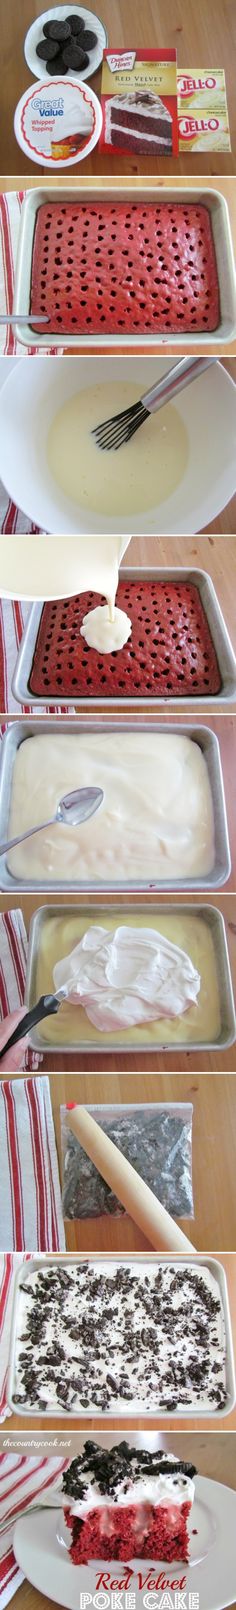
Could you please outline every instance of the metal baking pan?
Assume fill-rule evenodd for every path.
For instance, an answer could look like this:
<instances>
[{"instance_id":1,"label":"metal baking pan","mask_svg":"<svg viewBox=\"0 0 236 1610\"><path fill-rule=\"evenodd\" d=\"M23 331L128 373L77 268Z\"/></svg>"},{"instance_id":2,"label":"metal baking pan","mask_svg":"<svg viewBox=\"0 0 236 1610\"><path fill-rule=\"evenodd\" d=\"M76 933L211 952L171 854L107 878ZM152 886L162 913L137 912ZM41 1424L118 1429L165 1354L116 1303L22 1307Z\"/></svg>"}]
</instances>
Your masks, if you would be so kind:
<instances>
[{"instance_id":1,"label":"metal baking pan","mask_svg":"<svg viewBox=\"0 0 236 1610\"><path fill-rule=\"evenodd\" d=\"M60 203L72 200L75 204L95 201L102 206L106 200L115 205L124 200L129 204L143 202L147 206L159 200L171 204L204 204L210 214L215 249L220 298L220 323L213 332L184 333L184 346L186 350L199 348L199 344L214 349L216 341L226 344L234 339L236 334L236 275L230 223L227 202L217 189L197 188L175 186L158 188L154 185L147 188L143 184L137 191L131 186L105 187L101 184L95 187L91 185L73 188L66 186L60 189ZM26 322L25 326L20 325L15 328L16 337L24 346L32 347L32 339L39 349L61 348L87 350L118 350L125 345L126 350L134 351L141 344L144 351L155 349L160 344L178 348L182 341L181 335L165 332L152 335L142 332L127 335L101 334L96 335L62 334L48 335L47 330L35 336L31 326ZM14 313L23 314L30 309L31 266L36 215L39 208L44 202L55 205L55 189L39 187L28 191L22 208L16 269L14 301Z\"/></svg>"},{"instance_id":2,"label":"metal baking pan","mask_svg":"<svg viewBox=\"0 0 236 1610\"><path fill-rule=\"evenodd\" d=\"M142 581L158 582L159 581L191 583L197 587L208 624L217 657L221 679L221 690L215 695L198 696L194 698L182 695L178 698L158 697L143 697L141 693L134 702L134 696L93 698L90 703L97 709L104 708L104 704L109 708L130 708L134 703L151 709L156 702L161 708L169 705L173 708L179 710L187 707L194 711L201 705L212 709L236 701L236 659L211 577L200 569L192 567L133 567L123 566L120 570L120 579L137 582L137 588ZM30 688L30 678L43 607L43 601L34 603L29 613L22 637L12 681L12 693L17 702L45 708L45 696L33 695ZM67 708L88 710L89 698L75 695L66 699ZM63 700L63 689L60 696L50 696L49 707L61 707Z\"/></svg>"},{"instance_id":3,"label":"metal baking pan","mask_svg":"<svg viewBox=\"0 0 236 1610\"><path fill-rule=\"evenodd\" d=\"M226 1379L227 1401L225 1406L216 1413L199 1405L189 1405L176 1411L157 1409L157 1418L164 1419L178 1420L180 1416L188 1419L191 1414L198 1418L211 1418L215 1421L226 1417L234 1408L236 1389L231 1321L226 1277L224 1268L218 1260L213 1257L195 1254L188 1258L165 1255L146 1254L141 1256L123 1257L106 1255L89 1257L87 1261L98 1271L100 1266L106 1264L112 1270L119 1265L127 1265L132 1275L133 1268L147 1267L147 1260L158 1267L162 1263L174 1265L180 1268L186 1267L187 1262L195 1263L197 1267L208 1269L217 1282L224 1315L226 1342ZM27 1265L22 1261L15 1277L9 1357L9 1367L7 1393L8 1405L12 1413L16 1412L22 1417L40 1417L42 1413L41 1407L32 1408L32 1403L28 1408L15 1402L14 1395L15 1357L17 1334L18 1306L18 1294L22 1279L32 1275L44 1266L55 1266L59 1259L54 1257L35 1255L28 1260ZM151 1414L153 1419L153 1407L149 1410L137 1404L131 1409L129 1403L124 1411L116 1411L117 1418L123 1418L124 1413L130 1418L135 1418L138 1412L146 1415ZM73 1410L73 1418L89 1419L91 1415L98 1416L102 1413L91 1404L90 1410ZM48 1408L44 1412L46 1417L53 1419L60 1417L69 1420L72 1416L65 1410ZM67 1267L72 1263L85 1262L84 1255L68 1254L66 1259L61 1257L60 1262ZM114 1417L114 1407L103 1417L107 1419Z\"/></svg>"},{"instance_id":4,"label":"metal baking pan","mask_svg":"<svg viewBox=\"0 0 236 1610\"><path fill-rule=\"evenodd\" d=\"M12 781L16 752L22 743L39 734L66 734L109 734L126 732L155 733L178 734L188 737L200 746L207 768L213 805L215 836L215 859L212 871L202 876L185 878L156 880L154 871L152 879L136 879L108 881L88 880L84 882L70 878L53 880L44 878L27 880L15 878L8 868L6 853L0 860L0 886L2 890L18 891L34 889L47 892L51 890L97 893L139 891L157 890L208 891L221 887L228 879L231 867L224 789L219 744L216 736L209 727L169 721L165 726L160 722L146 723L130 721L123 723L106 723L89 721L41 720L35 721L14 721L6 730L2 739L0 773L0 843L7 839L9 828L9 818Z\"/></svg>"},{"instance_id":5,"label":"metal baking pan","mask_svg":"<svg viewBox=\"0 0 236 1610\"><path fill-rule=\"evenodd\" d=\"M114 1037L107 1048L111 1053L115 1051L120 1055L135 1052L139 1055L149 1053L165 1051L190 1053L229 1048L235 1042L236 1022L234 1000L224 918L216 906L204 904L196 905L194 901L181 902L181 912L204 919L210 928L215 951L218 973L219 996L221 1016L221 1028L219 1036L216 1041L178 1041L178 1045L152 1041L142 1042L142 1047L132 1040L120 1042ZM57 904L47 904L34 911L30 924L25 992L25 1005L29 1009L35 1005L37 1000L36 967L41 931L46 920L52 917L64 917L75 916L75 905L69 902L62 905L58 900ZM136 913L145 916L150 927L151 917L163 914L163 903L122 904L122 907L114 904L107 906L99 902L83 907L84 927L88 921L103 922L112 914L118 923L125 913L133 924ZM31 1031L30 1044L33 1048L48 1054L56 1055L77 1053L103 1057L106 1050L105 1039L83 1040L68 1044L61 1042L54 1044L40 1036L40 1026ZM179 905L165 901L164 911L171 914ZM81 916L83 911L78 906L78 910Z\"/></svg>"}]
</instances>

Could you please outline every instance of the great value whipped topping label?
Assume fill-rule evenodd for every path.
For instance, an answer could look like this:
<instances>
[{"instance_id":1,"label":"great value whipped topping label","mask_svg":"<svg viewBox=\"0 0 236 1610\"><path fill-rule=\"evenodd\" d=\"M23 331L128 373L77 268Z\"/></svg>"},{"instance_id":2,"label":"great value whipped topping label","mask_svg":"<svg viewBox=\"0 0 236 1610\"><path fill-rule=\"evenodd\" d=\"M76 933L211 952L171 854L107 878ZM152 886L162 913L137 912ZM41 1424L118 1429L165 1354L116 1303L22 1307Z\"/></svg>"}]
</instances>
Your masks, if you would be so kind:
<instances>
[{"instance_id":1,"label":"great value whipped topping label","mask_svg":"<svg viewBox=\"0 0 236 1610\"><path fill-rule=\"evenodd\" d=\"M96 100L86 83L79 84L72 80L66 80L58 78L41 83L27 92L20 102L15 115L15 132L21 146L34 161L51 166L57 163L64 167L72 161L79 160L81 155L85 152L96 130Z\"/></svg>"},{"instance_id":2,"label":"great value whipped topping label","mask_svg":"<svg viewBox=\"0 0 236 1610\"><path fill-rule=\"evenodd\" d=\"M179 140L179 150L231 150L224 69L209 70L197 69L183 69L177 75L177 89Z\"/></svg>"}]
</instances>

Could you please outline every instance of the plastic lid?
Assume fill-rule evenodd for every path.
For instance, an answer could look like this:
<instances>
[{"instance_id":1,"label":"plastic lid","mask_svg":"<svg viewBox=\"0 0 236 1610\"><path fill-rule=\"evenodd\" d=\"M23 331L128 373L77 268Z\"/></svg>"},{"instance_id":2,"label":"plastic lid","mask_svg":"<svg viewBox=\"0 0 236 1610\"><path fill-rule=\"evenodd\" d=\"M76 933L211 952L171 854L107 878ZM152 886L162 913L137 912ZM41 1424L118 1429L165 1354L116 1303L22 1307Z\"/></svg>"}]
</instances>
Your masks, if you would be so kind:
<instances>
[{"instance_id":1,"label":"plastic lid","mask_svg":"<svg viewBox=\"0 0 236 1610\"><path fill-rule=\"evenodd\" d=\"M15 136L22 150L33 162L49 169L67 168L83 160L99 141L102 124L102 111L97 97L87 82L55 76L45 82L41 81L25 92L17 105L14 121Z\"/></svg>"}]
</instances>

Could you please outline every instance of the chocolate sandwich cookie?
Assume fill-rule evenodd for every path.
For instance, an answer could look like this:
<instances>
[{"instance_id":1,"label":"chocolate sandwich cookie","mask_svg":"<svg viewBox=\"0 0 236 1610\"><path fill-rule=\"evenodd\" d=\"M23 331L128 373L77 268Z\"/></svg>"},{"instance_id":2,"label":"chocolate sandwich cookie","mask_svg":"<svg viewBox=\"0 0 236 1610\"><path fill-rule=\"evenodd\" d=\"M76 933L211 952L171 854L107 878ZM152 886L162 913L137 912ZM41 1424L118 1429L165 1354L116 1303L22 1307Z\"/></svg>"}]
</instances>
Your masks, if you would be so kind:
<instances>
[{"instance_id":1,"label":"chocolate sandwich cookie","mask_svg":"<svg viewBox=\"0 0 236 1610\"><path fill-rule=\"evenodd\" d=\"M90 52L97 44L97 36L95 32L91 30L85 28L83 35L83 48Z\"/></svg>"},{"instance_id":2,"label":"chocolate sandwich cookie","mask_svg":"<svg viewBox=\"0 0 236 1610\"><path fill-rule=\"evenodd\" d=\"M63 51L63 59L66 64L71 70L78 71L83 70L88 65L89 59L88 55L71 39L65 47Z\"/></svg>"},{"instance_id":3,"label":"chocolate sandwich cookie","mask_svg":"<svg viewBox=\"0 0 236 1610\"><path fill-rule=\"evenodd\" d=\"M84 20L80 15L74 14L69 14L67 18L67 22L68 22L70 26L70 30L73 37L80 34L85 28L85 24Z\"/></svg>"},{"instance_id":4,"label":"chocolate sandwich cookie","mask_svg":"<svg viewBox=\"0 0 236 1610\"><path fill-rule=\"evenodd\" d=\"M48 37L57 41L61 44L68 39L69 39L71 31L68 21L63 21L57 20L54 22L52 21L48 26Z\"/></svg>"},{"instance_id":5,"label":"chocolate sandwich cookie","mask_svg":"<svg viewBox=\"0 0 236 1610\"><path fill-rule=\"evenodd\" d=\"M62 53L59 50L59 54L54 59L48 59L46 65L46 70L50 76L59 75L57 76L66 75L68 71L68 67L64 61Z\"/></svg>"},{"instance_id":6,"label":"chocolate sandwich cookie","mask_svg":"<svg viewBox=\"0 0 236 1610\"><path fill-rule=\"evenodd\" d=\"M51 37L50 32L51 26L51 22L46 22L43 27L43 29L42 31L45 38L49 38Z\"/></svg>"},{"instance_id":7,"label":"chocolate sandwich cookie","mask_svg":"<svg viewBox=\"0 0 236 1610\"><path fill-rule=\"evenodd\" d=\"M39 44L36 48L36 53L40 59L47 62L51 61L59 55L59 44L51 39L47 38L39 43Z\"/></svg>"}]
</instances>

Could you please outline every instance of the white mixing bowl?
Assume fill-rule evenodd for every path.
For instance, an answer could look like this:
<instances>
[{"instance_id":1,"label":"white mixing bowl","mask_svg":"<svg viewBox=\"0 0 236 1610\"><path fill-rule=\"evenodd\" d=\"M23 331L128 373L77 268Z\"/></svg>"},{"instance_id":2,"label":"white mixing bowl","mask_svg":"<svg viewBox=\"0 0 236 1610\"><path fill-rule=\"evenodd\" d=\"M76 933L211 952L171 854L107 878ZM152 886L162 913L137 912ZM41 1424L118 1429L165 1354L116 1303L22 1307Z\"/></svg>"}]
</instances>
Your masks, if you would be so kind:
<instances>
[{"instance_id":1,"label":"white mixing bowl","mask_svg":"<svg viewBox=\"0 0 236 1610\"><path fill-rule=\"evenodd\" d=\"M124 509L124 518L115 521L82 509L65 495L56 484L47 464L47 443L49 429L55 414L65 401L81 389L112 379L132 381L140 386L140 396L171 366L171 361L157 358L91 357L44 357L18 358L0 392L0 475L11 498L36 525L49 532L104 532L109 530L131 534L139 531L169 533L197 532L205 528L225 506L236 490L236 386L219 362L207 371L178 397L175 404L187 428L189 443L188 463L180 486L165 502L129 520Z\"/></svg>"}]
</instances>

